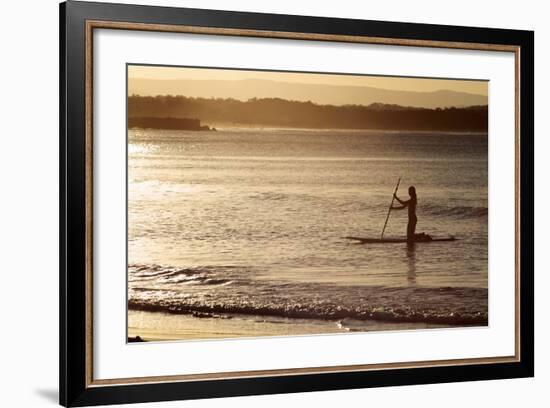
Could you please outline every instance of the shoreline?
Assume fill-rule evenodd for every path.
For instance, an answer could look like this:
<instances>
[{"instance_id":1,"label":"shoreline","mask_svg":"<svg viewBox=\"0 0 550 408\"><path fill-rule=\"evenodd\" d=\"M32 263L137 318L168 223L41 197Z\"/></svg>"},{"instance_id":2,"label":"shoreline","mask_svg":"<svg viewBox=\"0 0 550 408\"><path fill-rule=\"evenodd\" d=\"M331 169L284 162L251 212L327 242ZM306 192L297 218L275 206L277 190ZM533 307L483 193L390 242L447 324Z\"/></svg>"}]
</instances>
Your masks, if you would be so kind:
<instances>
[{"instance_id":1,"label":"shoreline","mask_svg":"<svg viewBox=\"0 0 550 408\"><path fill-rule=\"evenodd\" d=\"M188 314L172 314L161 312L155 312L132 310L128 310L128 325L127 338L134 338L138 336L146 342L162 341L203 340L215 340L241 338L267 337L284 337L306 335L320 335L361 332L408 330L467 327L487 327L482 325L464 326L415 322L416 323L389 322L374 320L337 319L333 320L287 318L253 315L241 315L195 316Z\"/></svg>"},{"instance_id":2,"label":"shoreline","mask_svg":"<svg viewBox=\"0 0 550 408\"><path fill-rule=\"evenodd\" d=\"M264 131L268 132L279 131L294 131L321 132L335 132L374 133L403 134L442 134L460 136L488 136L488 130L424 130L372 128L340 127L318 127L320 128L308 127L276 126L249 125L236 123L208 122L207 126L211 128L210 130L187 129L190 131L201 132L206 130L206 133L220 131L238 131L242 132L249 131ZM128 130L181 130L185 131L185 129L170 129L150 128L128 127Z\"/></svg>"}]
</instances>

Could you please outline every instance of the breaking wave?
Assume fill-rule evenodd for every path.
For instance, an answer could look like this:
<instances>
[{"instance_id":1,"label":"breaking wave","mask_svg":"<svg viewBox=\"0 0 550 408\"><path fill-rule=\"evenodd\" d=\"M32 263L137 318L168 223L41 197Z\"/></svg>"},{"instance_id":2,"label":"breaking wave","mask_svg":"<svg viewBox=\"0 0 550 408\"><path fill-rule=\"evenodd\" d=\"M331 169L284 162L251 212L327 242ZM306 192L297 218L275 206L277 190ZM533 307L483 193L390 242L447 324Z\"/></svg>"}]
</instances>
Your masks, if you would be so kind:
<instances>
[{"instance_id":1,"label":"breaking wave","mask_svg":"<svg viewBox=\"0 0 550 408\"><path fill-rule=\"evenodd\" d=\"M488 325L487 288L452 287L435 288L423 287L347 286L321 283L295 283L254 280L238 277L240 269L232 267L215 267L181 268L154 266L134 265L129 267L129 292L128 309L177 314L188 314L200 317L217 317L231 315L254 315L290 318L329 320L347 319L455 325Z\"/></svg>"}]
</instances>

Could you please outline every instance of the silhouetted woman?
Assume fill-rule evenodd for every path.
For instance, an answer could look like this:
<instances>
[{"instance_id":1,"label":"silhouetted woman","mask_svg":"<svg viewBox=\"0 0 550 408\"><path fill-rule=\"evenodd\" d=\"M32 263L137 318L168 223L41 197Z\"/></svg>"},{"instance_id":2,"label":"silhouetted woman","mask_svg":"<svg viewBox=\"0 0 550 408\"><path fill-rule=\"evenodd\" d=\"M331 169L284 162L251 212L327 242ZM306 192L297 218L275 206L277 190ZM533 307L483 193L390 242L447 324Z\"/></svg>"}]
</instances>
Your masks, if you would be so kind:
<instances>
[{"instance_id":1,"label":"silhouetted woman","mask_svg":"<svg viewBox=\"0 0 550 408\"><path fill-rule=\"evenodd\" d=\"M415 233L417 221L416 211L417 201L416 191L414 186L409 186L408 192L411 199L404 201L398 198L396 194L394 194L395 199L402 205L400 206L393 206L390 208L398 210L401 209L408 208L408 213L407 236L407 242L411 243L415 241Z\"/></svg>"}]
</instances>

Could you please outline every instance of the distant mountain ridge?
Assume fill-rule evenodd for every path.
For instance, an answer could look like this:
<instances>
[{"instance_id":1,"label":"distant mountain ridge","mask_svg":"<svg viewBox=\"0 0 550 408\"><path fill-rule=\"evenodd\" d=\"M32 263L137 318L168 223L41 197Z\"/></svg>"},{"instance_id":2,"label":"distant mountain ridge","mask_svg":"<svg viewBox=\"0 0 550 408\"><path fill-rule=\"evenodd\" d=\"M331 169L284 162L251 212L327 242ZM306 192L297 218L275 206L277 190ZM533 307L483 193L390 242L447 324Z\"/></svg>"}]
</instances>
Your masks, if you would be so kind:
<instances>
[{"instance_id":1,"label":"distant mountain ridge","mask_svg":"<svg viewBox=\"0 0 550 408\"><path fill-rule=\"evenodd\" d=\"M311 101L317 104L326 105L370 105L374 103L426 108L449 107L461 107L487 105L488 101L487 96L463 92L444 90L428 92L402 91L363 86L351 86L316 84L301 84L268 80L253 79L239 80L183 80L132 78L129 82L128 94L144 96L171 95L178 95L197 98L231 98L244 101L254 98L279 98L289 100L305 102ZM149 91L154 88L154 92Z\"/></svg>"}]
</instances>

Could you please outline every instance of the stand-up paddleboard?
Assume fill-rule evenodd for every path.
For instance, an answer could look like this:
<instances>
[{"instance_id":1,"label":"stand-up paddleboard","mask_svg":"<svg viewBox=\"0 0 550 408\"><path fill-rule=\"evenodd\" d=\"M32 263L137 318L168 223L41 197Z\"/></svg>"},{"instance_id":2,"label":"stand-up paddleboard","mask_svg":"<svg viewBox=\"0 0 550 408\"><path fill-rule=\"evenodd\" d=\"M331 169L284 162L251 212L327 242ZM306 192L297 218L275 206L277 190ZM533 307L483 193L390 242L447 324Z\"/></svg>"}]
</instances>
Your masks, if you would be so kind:
<instances>
[{"instance_id":1,"label":"stand-up paddleboard","mask_svg":"<svg viewBox=\"0 0 550 408\"><path fill-rule=\"evenodd\" d=\"M378 244L401 243L407 243L407 238L373 238L355 237L347 236L349 237L344 237L345 239L354 240L361 244ZM442 237L438 238L432 238L428 240L424 239L414 241L414 243L420 243L443 242L448 242L458 240L454 237Z\"/></svg>"}]
</instances>

